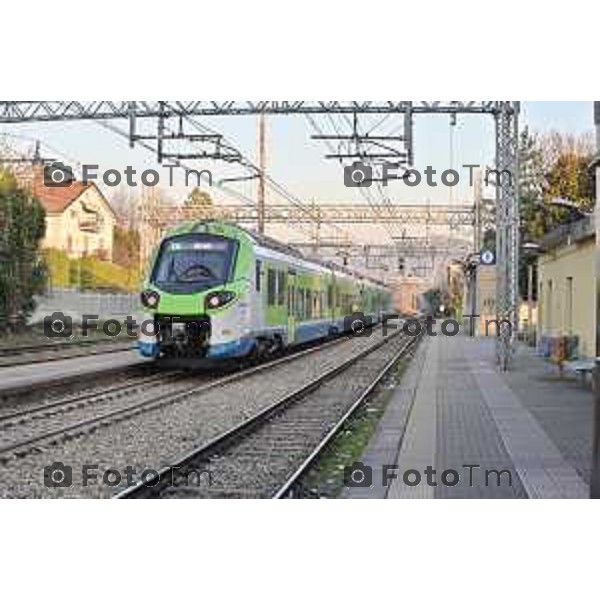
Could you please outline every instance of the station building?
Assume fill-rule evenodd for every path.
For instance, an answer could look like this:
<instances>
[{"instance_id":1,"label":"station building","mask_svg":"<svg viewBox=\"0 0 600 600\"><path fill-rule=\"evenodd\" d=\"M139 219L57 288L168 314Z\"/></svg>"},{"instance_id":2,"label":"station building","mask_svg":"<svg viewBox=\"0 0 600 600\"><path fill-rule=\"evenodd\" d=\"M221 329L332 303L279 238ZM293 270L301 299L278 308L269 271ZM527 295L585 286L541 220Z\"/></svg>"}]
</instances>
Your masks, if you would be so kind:
<instances>
[{"instance_id":1,"label":"station building","mask_svg":"<svg viewBox=\"0 0 600 600\"><path fill-rule=\"evenodd\" d=\"M541 242L543 252L538 259L538 323L537 327L538 339L562 336L571 336L577 338L578 354L579 358L591 358L595 356L596 319L596 255L595 226L593 217L588 217L572 223L560 226L546 235Z\"/></svg>"}]
</instances>

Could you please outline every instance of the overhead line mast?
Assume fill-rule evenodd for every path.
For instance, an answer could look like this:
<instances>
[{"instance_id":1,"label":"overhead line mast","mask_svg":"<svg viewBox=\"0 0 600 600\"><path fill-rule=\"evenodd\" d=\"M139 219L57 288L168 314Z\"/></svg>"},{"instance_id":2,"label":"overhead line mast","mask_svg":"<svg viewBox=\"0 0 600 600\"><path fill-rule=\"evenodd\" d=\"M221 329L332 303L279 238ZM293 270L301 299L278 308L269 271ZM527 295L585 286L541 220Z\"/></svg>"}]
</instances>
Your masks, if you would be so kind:
<instances>
[{"instance_id":1,"label":"overhead line mast","mask_svg":"<svg viewBox=\"0 0 600 600\"><path fill-rule=\"evenodd\" d=\"M265 186L266 164L266 150L265 129L266 125L265 120L265 113L260 113L258 125L259 133L259 167L258 190L258 234L265 235Z\"/></svg>"}]
</instances>

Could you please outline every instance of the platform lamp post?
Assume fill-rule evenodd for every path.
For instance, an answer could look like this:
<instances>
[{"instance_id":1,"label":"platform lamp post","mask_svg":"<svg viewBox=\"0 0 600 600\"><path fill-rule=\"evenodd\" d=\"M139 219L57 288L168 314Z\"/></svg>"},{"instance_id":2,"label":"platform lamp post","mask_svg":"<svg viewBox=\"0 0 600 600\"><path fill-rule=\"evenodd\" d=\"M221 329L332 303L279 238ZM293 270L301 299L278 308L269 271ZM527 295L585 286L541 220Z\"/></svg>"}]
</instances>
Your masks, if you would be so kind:
<instances>
[{"instance_id":1,"label":"platform lamp post","mask_svg":"<svg viewBox=\"0 0 600 600\"><path fill-rule=\"evenodd\" d=\"M600 241L600 101L594 101L594 120L596 131L596 157L592 166L595 170L596 178L596 195L595 218L596 240L596 271L595 275L596 301L595 311L596 323L596 344L594 378L594 392L595 396L594 417L593 448L590 496L594 499L600 499L600 328Z\"/></svg>"}]
</instances>

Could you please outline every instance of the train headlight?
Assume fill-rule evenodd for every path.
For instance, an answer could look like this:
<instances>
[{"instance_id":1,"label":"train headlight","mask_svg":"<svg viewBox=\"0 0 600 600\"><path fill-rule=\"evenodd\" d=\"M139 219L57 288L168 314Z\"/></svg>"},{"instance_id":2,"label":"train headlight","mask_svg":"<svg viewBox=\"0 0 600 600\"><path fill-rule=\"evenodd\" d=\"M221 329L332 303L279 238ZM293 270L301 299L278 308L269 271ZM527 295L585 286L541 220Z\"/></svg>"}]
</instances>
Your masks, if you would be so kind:
<instances>
[{"instance_id":1,"label":"train headlight","mask_svg":"<svg viewBox=\"0 0 600 600\"><path fill-rule=\"evenodd\" d=\"M155 291L145 291L141 293L141 301L144 306L151 309L154 309L158 307L160 300L160 295Z\"/></svg>"},{"instance_id":2,"label":"train headlight","mask_svg":"<svg viewBox=\"0 0 600 600\"><path fill-rule=\"evenodd\" d=\"M220 308L228 304L234 300L236 296L234 292L226 291L221 291L217 292L213 292L207 295L205 299L205 309L215 309Z\"/></svg>"}]
</instances>

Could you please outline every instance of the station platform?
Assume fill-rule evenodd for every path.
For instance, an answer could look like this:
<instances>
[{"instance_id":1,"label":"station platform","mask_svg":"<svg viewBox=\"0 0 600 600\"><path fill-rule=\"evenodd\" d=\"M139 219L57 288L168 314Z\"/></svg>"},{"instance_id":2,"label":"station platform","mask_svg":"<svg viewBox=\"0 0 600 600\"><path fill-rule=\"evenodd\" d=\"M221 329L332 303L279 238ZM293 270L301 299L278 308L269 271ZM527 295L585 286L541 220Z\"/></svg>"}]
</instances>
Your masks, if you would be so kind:
<instances>
[{"instance_id":1,"label":"station platform","mask_svg":"<svg viewBox=\"0 0 600 600\"><path fill-rule=\"evenodd\" d=\"M447 337L440 335L423 340L390 400L375 433L361 461L372 474L371 486L346 488L342 497L351 498L587 498L591 464L594 393L577 379L563 379L554 367L533 354L533 350L521 344L517 349L513 369L507 373L500 373L495 366L495 340L491 338Z\"/></svg>"},{"instance_id":2,"label":"station platform","mask_svg":"<svg viewBox=\"0 0 600 600\"><path fill-rule=\"evenodd\" d=\"M100 371L110 371L145 362L133 348L119 352L98 354L87 356L83 356L16 366L5 366L0 368L0 392L17 388L36 385L74 378Z\"/></svg>"}]
</instances>

